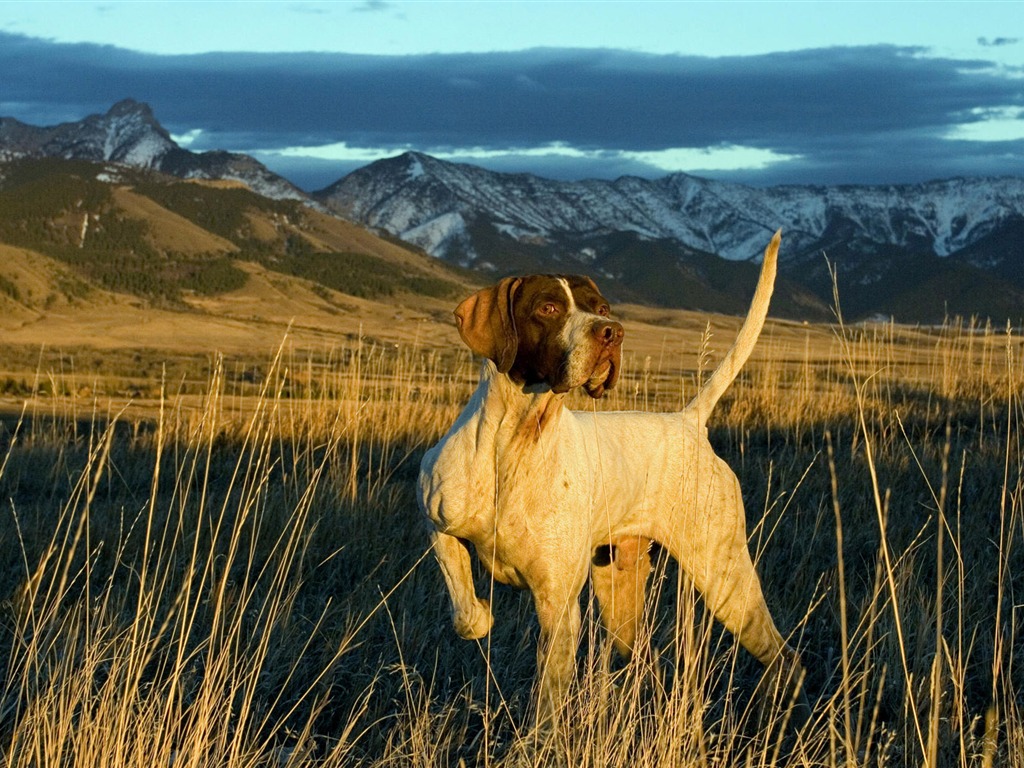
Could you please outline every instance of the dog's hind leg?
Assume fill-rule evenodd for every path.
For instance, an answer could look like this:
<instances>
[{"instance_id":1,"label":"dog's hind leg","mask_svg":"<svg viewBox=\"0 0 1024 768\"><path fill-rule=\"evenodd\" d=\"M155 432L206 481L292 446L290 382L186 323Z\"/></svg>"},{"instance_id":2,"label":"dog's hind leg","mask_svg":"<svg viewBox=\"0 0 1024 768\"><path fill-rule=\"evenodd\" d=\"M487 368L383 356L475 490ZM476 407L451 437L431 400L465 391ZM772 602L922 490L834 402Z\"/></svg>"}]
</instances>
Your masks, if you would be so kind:
<instances>
[{"instance_id":1,"label":"dog's hind leg","mask_svg":"<svg viewBox=\"0 0 1024 768\"><path fill-rule=\"evenodd\" d=\"M762 663L771 674L775 675L788 700L794 703L791 719L794 726L800 728L810 715L810 709L802 683L803 671L798 655L785 641L777 629L766 604L761 584L750 557L745 536L737 536L728 547L721 542L709 548L710 557L704 558L694 567L687 570L712 613L737 639L742 646Z\"/></svg>"},{"instance_id":2,"label":"dog's hind leg","mask_svg":"<svg viewBox=\"0 0 1024 768\"><path fill-rule=\"evenodd\" d=\"M716 618L735 636L742 646L764 665L769 679L773 679L784 697L786 706L792 704L791 722L798 730L809 719L811 712L803 684L804 673L798 654L785 641L776 627L767 607L759 580L748 552L745 540L734 552L732 557L710 564L708 569L692 574L695 586L702 594L706 604Z\"/></svg>"},{"instance_id":3,"label":"dog's hind leg","mask_svg":"<svg viewBox=\"0 0 1024 768\"><path fill-rule=\"evenodd\" d=\"M664 539L660 539L690 577L712 614L736 637L740 644L770 670L781 675L786 689L794 696L798 706L793 710L793 721L799 725L810 713L801 683L803 672L798 656L787 644L779 632L769 612L760 582L749 553L741 491L735 475L719 460L698 463L693 469L702 482L689 513L681 515L669 529Z\"/></svg>"},{"instance_id":4,"label":"dog's hind leg","mask_svg":"<svg viewBox=\"0 0 1024 768\"><path fill-rule=\"evenodd\" d=\"M597 548L592 561L592 583L599 605L602 622L616 649L624 658L629 659L632 655L645 603L646 583L651 570L650 550L650 539L634 536L619 539Z\"/></svg>"}]
</instances>

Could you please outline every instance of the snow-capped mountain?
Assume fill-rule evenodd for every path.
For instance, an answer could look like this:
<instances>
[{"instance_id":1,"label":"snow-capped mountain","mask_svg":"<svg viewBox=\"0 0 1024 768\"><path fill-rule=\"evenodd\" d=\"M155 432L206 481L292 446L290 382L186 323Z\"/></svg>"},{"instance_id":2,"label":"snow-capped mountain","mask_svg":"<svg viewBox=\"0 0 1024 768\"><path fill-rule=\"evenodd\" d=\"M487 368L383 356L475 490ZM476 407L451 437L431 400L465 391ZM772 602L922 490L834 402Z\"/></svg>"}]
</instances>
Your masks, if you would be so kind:
<instances>
[{"instance_id":1,"label":"snow-capped mountain","mask_svg":"<svg viewBox=\"0 0 1024 768\"><path fill-rule=\"evenodd\" d=\"M241 182L260 194L275 199L308 199L305 193L249 156L221 151L196 153L180 148L156 119L148 105L127 98L114 105L106 114L89 116L80 121L45 127L30 126L12 118L0 118L0 160L47 157L117 163L129 166L156 170L183 178L234 180Z\"/></svg>"},{"instance_id":2,"label":"snow-capped mountain","mask_svg":"<svg viewBox=\"0 0 1024 768\"><path fill-rule=\"evenodd\" d=\"M560 182L523 174L501 174L470 165L449 163L418 153L409 153L358 169L315 196L335 211L418 245L434 255L467 265L505 270L517 266L528 252L537 260L547 256L580 263L610 278L629 282L628 268L607 264L624 233L631 241L678 248L677 263L692 263L693 253L713 254L732 261L757 260L772 232L781 227L784 233L783 273L827 301L831 291L827 257L851 286L849 292L859 312L894 311L904 293L922 280L942 273L942 284L954 283L977 270L980 281L1010 278L1011 306L1024 288L1024 178L955 179L903 186L784 186L762 189L704 179L680 173L655 180L627 177L611 181Z\"/></svg>"},{"instance_id":3,"label":"snow-capped mountain","mask_svg":"<svg viewBox=\"0 0 1024 768\"><path fill-rule=\"evenodd\" d=\"M317 195L339 212L420 245L435 256L448 256L455 246L472 261L479 257L467 232L472 220L485 216L503 233L519 240L629 232L648 240L666 238L735 261L758 256L770 234L781 226L786 233L790 259L855 238L885 246L895 246L946 256L959 252L1009 222L1024 219L1024 178L955 179L908 186L776 187L763 189L713 181L680 173L651 181L630 176L610 181L559 182L524 174L501 174L470 165L450 163L418 153L409 153L359 169Z\"/></svg>"},{"instance_id":4,"label":"snow-capped mountain","mask_svg":"<svg viewBox=\"0 0 1024 768\"><path fill-rule=\"evenodd\" d=\"M158 169L160 158L178 147L169 135L157 122L148 106L129 100L116 103L105 115L91 115L78 122L42 127L28 125L11 118L0 118L0 143L12 156L51 157L97 161L109 161L138 167Z\"/></svg>"}]
</instances>

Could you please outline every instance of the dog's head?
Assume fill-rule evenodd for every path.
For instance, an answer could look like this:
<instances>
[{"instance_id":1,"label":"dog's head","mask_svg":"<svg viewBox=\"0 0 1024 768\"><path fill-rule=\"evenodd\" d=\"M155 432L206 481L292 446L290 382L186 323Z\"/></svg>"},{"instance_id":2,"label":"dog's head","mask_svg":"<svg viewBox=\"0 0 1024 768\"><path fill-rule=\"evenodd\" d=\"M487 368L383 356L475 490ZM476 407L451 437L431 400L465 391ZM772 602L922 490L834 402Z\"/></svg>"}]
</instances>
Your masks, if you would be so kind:
<instances>
[{"instance_id":1,"label":"dog's head","mask_svg":"<svg viewBox=\"0 0 1024 768\"><path fill-rule=\"evenodd\" d=\"M473 351L492 360L500 371L521 385L548 384L555 393L563 393L582 385L588 394L597 398L613 387L618 377L623 329L621 324L610 319L610 307L592 280L584 276L535 275L501 280L496 286L479 291L462 302L454 312L461 337Z\"/></svg>"}]
</instances>

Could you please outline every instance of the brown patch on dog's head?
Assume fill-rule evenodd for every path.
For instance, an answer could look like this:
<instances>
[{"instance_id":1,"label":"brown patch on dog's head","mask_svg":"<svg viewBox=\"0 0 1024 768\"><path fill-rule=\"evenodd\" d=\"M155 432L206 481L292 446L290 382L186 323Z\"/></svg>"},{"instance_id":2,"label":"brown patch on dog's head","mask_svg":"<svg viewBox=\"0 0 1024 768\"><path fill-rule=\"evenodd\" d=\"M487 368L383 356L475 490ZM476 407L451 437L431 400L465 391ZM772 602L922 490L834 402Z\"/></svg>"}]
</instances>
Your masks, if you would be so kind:
<instances>
[{"instance_id":1,"label":"brown patch on dog's head","mask_svg":"<svg viewBox=\"0 0 1024 768\"><path fill-rule=\"evenodd\" d=\"M505 278L496 285L477 292L460 303L454 313L458 330L462 339L473 352L494 361L500 372L507 373L514 362L518 348L518 339L512 309L515 294L522 282L522 278Z\"/></svg>"}]
</instances>

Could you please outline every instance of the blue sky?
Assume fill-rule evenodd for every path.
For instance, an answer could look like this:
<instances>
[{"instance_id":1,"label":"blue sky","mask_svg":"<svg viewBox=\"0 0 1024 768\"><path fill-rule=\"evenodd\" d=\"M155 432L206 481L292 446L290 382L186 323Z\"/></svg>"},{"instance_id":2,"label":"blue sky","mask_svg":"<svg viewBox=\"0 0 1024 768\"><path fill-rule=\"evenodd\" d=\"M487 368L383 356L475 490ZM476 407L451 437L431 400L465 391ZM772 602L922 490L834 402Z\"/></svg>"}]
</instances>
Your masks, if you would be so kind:
<instances>
[{"instance_id":1,"label":"blue sky","mask_svg":"<svg viewBox=\"0 0 1024 768\"><path fill-rule=\"evenodd\" d=\"M0 0L0 115L41 126L79 119L127 97L150 103L157 117L182 145L198 151L219 148L249 153L308 189L324 186L357 166L410 149L506 171L525 171L558 178L658 176L677 171L749 183L902 183L957 175L1024 174L1024 2L735 2L583 2L478 0L471 2L6 2Z\"/></svg>"}]
</instances>

